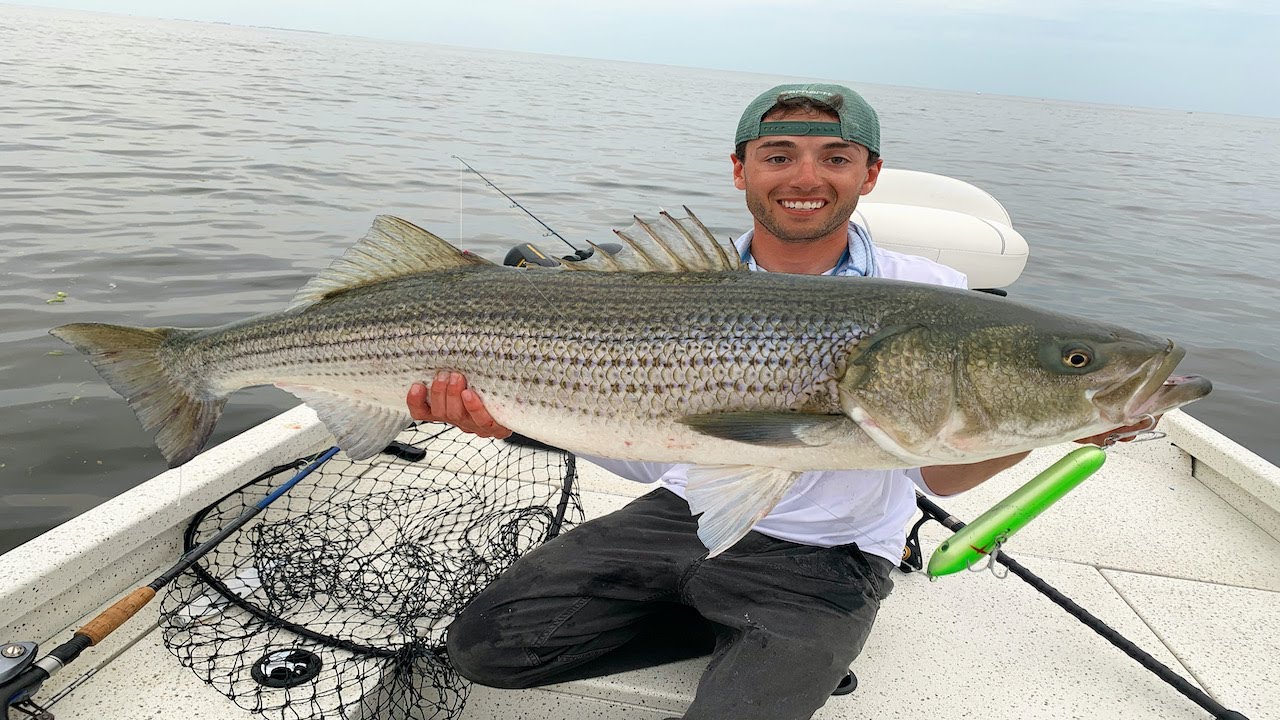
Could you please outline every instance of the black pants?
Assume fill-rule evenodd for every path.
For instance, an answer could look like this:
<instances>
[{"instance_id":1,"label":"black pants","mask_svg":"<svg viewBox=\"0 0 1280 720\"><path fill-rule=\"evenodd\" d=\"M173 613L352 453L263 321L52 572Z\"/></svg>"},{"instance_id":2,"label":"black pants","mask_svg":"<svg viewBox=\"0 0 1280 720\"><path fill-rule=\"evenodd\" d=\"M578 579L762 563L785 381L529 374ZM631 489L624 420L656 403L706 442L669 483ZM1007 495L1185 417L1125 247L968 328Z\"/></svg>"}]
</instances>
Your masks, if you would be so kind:
<instances>
[{"instance_id":1,"label":"black pants","mask_svg":"<svg viewBox=\"0 0 1280 720\"><path fill-rule=\"evenodd\" d=\"M864 645L882 599L891 592L890 561L860 552L855 545L821 548L782 541L753 532L720 556L707 561L686 501L661 488L611 514L586 523L528 553L474 599L448 628L448 657L463 676L483 685L512 688L530 687L660 663L714 650L685 720L804 720L822 706Z\"/></svg>"}]
</instances>

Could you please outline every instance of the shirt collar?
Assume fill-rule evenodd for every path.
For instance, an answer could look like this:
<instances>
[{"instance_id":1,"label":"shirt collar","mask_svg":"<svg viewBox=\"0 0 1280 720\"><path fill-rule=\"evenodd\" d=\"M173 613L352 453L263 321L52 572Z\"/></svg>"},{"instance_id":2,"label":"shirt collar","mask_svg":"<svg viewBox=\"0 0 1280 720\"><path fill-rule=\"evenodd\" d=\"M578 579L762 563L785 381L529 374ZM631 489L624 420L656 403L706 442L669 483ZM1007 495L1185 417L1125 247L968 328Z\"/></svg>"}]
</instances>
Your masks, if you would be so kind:
<instances>
[{"instance_id":1,"label":"shirt collar","mask_svg":"<svg viewBox=\"0 0 1280 720\"><path fill-rule=\"evenodd\" d=\"M855 253L858 248L870 246L870 237L866 230L856 223L850 221L848 225L848 244L835 266L820 274L825 275L864 275L863 271L855 266L853 260ZM733 242L742 262L752 271L769 272L757 264L750 250L754 233L754 228L746 232ZM873 271L871 275L878 274Z\"/></svg>"}]
</instances>

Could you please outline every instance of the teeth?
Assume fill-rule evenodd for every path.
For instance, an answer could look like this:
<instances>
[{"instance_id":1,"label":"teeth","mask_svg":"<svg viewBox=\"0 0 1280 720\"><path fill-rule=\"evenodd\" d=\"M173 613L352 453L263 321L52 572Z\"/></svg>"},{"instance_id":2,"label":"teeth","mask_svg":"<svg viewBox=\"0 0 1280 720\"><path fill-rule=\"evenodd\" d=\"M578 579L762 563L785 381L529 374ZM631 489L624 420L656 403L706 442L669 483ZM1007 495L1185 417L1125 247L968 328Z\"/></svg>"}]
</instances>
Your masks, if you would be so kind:
<instances>
[{"instance_id":1,"label":"teeth","mask_svg":"<svg viewBox=\"0 0 1280 720\"><path fill-rule=\"evenodd\" d=\"M825 205L825 201L786 201L782 201L783 206L789 209L806 210L814 210L819 209Z\"/></svg>"}]
</instances>

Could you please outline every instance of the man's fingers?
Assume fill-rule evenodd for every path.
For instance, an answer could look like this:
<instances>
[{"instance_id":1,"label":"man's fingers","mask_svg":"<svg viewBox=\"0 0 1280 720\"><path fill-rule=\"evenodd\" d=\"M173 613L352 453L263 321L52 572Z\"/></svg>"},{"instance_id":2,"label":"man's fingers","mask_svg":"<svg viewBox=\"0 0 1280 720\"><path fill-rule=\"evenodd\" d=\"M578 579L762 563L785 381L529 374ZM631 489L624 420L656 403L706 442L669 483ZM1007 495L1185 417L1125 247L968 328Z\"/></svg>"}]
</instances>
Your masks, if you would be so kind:
<instances>
[{"instance_id":1,"label":"man's fingers","mask_svg":"<svg viewBox=\"0 0 1280 720\"><path fill-rule=\"evenodd\" d=\"M417 421L427 421L430 417L430 410L427 400L428 391L426 385L420 382L416 382L411 385L406 398L406 403L408 407L411 418Z\"/></svg>"},{"instance_id":2,"label":"man's fingers","mask_svg":"<svg viewBox=\"0 0 1280 720\"><path fill-rule=\"evenodd\" d=\"M1133 424L1116 428L1093 436L1076 440L1075 443L1086 444L1105 445L1111 436L1117 436L1118 442L1131 442L1138 437L1129 433L1140 431L1152 431L1158 424L1162 416L1154 416L1154 421L1148 420Z\"/></svg>"},{"instance_id":3,"label":"man's fingers","mask_svg":"<svg viewBox=\"0 0 1280 720\"><path fill-rule=\"evenodd\" d=\"M512 434L511 430L497 423L484 406L483 402L477 394L468 388L465 376L459 372L439 371L429 385L418 383L411 385L406 401L412 418L419 421L444 422L452 424L462 430L484 437L506 438Z\"/></svg>"},{"instance_id":4,"label":"man's fingers","mask_svg":"<svg viewBox=\"0 0 1280 720\"><path fill-rule=\"evenodd\" d=\"M479 396L473 391L469 389L464 389L460 396L462 402L476 428L476 434L487 437L505 438L509 436L512 431L497 423L487 410Z\"/></svg>"},{"instance_id":5,"label":"man's fingers","mask_svg":"<svg viewBox=\"0 0 1280 720\"><path fill-rule=\"evenodd\" d=\"M466 387L465 377L459 373L449 373L448 377L444 403L443 414L453 424L469 429L469 418L461 399L461 393Z\"/></svg>"},{"instance_id":6,"label":"man's fingers","mask_svg":"<svg viewBox=\"0 0 1280 720\"><path fill-rule=\"evenodd\" d=\"M427 398L429 405L429 418L434 421L440 421L445 419L446 395L448 386L448 373L444 371L439 371L431 382Z\"/></svg>"},{"instance_id":7,"label":"man's fingers","mask_svg":"<svg viewBox=\"0 0 1280 720\"><path fill-rule=\"evenodd\" d=\"M485 407L477 394L468 388L462 391L460 397L463 405L470 415L472 419L477 425L486 426L494 424L494 420Z\"/></svg>"}]
</instances>

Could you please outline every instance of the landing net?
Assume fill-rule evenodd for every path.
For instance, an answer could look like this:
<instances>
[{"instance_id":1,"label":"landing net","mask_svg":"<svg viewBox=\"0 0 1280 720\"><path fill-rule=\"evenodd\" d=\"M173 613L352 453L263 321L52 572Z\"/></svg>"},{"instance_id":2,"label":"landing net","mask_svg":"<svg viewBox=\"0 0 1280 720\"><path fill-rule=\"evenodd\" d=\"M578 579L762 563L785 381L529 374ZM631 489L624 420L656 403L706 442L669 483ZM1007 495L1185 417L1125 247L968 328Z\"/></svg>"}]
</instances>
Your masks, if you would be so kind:
<instances>
[{"instance_id":1,"label":"landing net","mask_svg":"<svg viewBox=\"0 0 1280 720\"><path fill-rule=\"evenodd\" d=\"M399 437L400 452L354 463L340 453L285 494L169 586L161 607L165 645L203 680L250 713L290 720L319 718L411 720L451 720L461 715L469 685L453 671L443 653L446 626L463 606L525 552L582 520L573 456L553 448L476 438L440 424L413 427ZM187 529L185 549L198 545L288 479L312 458L301 458L249 482L199 513Z\"/></svg>"}]
</instances>

